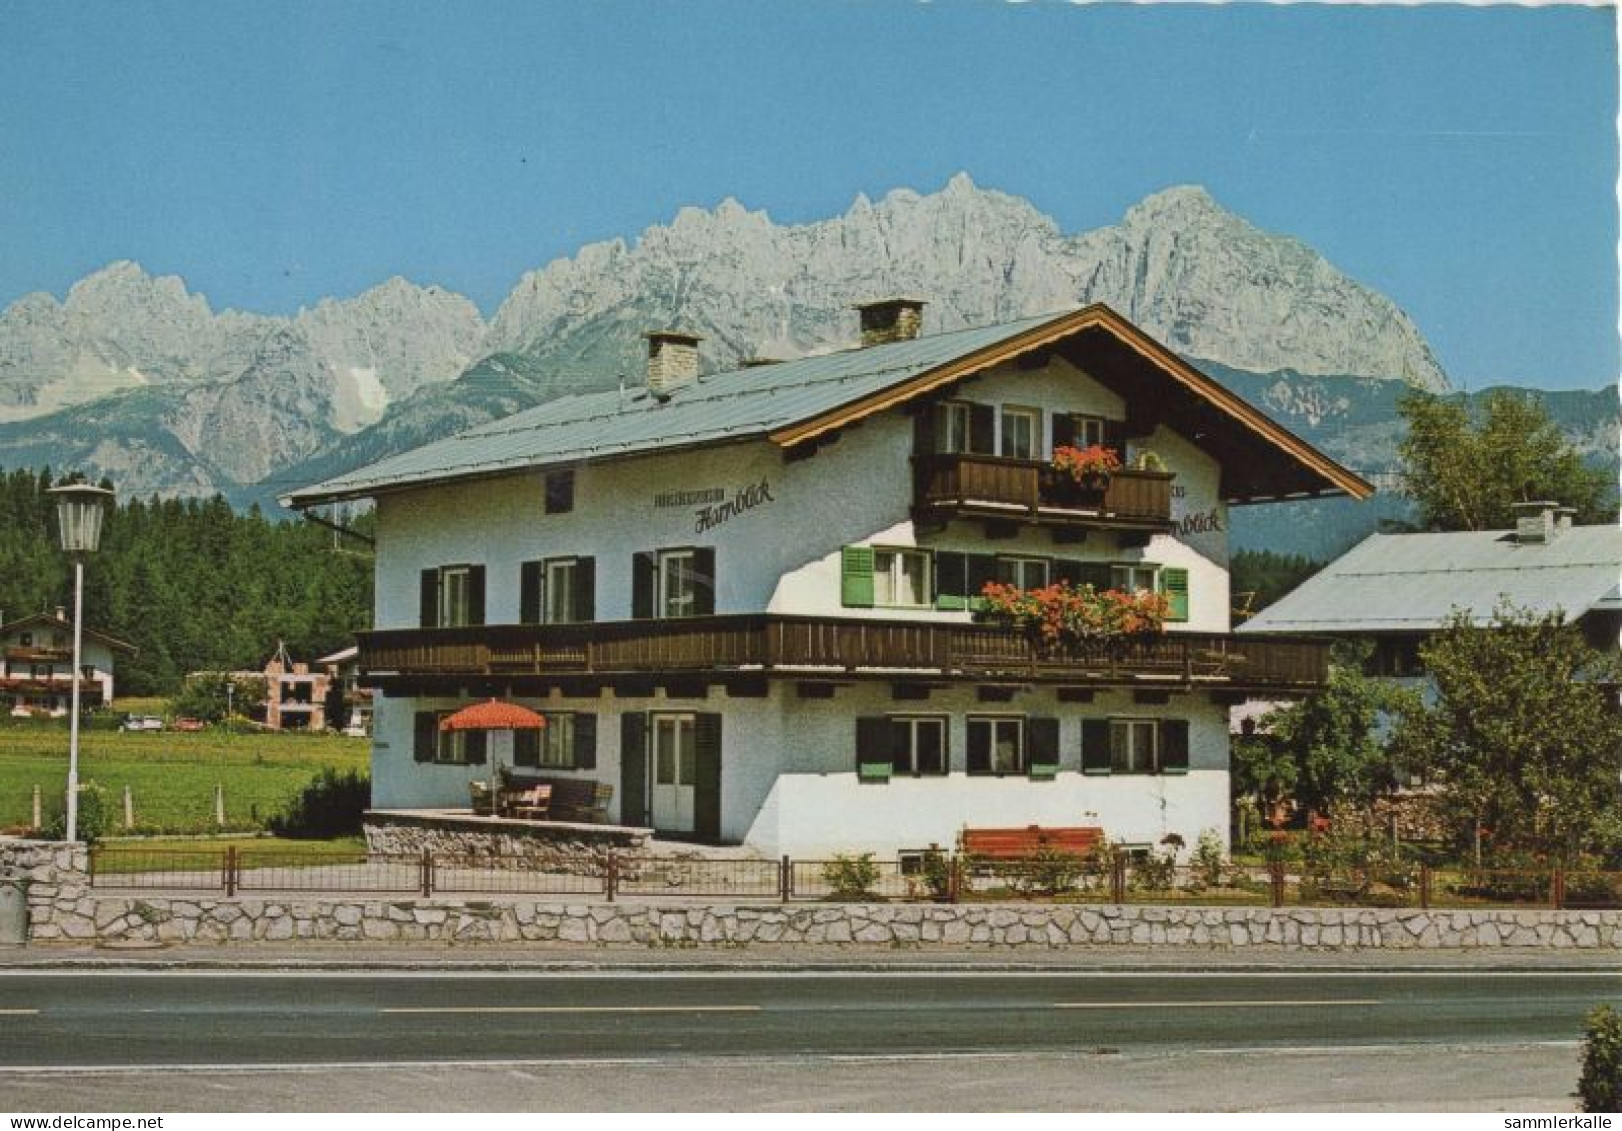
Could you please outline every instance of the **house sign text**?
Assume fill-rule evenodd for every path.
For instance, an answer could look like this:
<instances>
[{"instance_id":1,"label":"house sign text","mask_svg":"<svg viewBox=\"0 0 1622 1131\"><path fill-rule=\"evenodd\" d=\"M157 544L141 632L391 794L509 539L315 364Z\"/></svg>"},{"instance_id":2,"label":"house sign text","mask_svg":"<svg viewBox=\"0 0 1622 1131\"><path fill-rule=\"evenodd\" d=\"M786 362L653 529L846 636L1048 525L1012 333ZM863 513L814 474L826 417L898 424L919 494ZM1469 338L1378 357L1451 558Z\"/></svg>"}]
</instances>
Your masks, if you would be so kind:
<instances>
[{"instance_id":1,"label":"house sign text","mask_svg":"<svg viewBox=\"0 0 1622 1131\"><path fill-rule=\"evenodd\" d=\"M702 534L751 509L775 501L768 480L763 478L760 482L739 490L729 499L702 506L695 512L694 534Z\"/></svg>"}]
</instances>

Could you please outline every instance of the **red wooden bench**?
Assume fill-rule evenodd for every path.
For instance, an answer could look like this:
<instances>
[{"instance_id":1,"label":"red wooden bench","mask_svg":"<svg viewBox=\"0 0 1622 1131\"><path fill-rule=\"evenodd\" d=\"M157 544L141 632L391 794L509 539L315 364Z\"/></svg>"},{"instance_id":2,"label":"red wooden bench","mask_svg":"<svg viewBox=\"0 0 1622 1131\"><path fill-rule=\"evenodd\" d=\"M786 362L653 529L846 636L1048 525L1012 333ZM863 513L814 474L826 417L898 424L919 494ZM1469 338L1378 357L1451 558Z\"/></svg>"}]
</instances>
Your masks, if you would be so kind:
<instances>
[{"instance_id":1,"label":"red wooden bench","mask_svg":"<svg viewBox=\"0 0 1622 1131\"><path fill-rule=\"evenodd\" d=\"M1105 842L1104 829L1096 827L1041 827L1033 825L1021 828L962 829L959 839L959 850L966 855L988 859L1018 859L1034 856L1043 850L1057 851L1080 856L1089 855Z\"/></svg>"}]
</instances>

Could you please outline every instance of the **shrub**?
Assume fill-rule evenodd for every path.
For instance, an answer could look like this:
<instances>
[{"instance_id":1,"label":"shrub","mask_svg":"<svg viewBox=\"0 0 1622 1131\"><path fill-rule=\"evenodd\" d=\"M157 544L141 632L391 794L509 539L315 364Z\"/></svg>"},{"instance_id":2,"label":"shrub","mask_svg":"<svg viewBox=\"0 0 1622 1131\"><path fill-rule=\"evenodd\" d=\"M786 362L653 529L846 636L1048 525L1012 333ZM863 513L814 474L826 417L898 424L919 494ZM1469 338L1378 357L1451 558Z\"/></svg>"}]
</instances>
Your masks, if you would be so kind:
<instances>
[{"instance_id":1,"label":"shrub","mask_svg":"<svg viewBox=\"0 0 1622 1131\"><path fill-rule=\"evenodd\" d=\"M1591 1011L1585 1019L1585 1033L1582 1068L1578 1088L1583 1112L1616 1112L1622 1109L1622 1016L1610 1007L1602 1005Z\"/></svg>"},{"instance_id":2,"label":"shrub","mask_svg":"<svg viewBox=\"0 0 1622 1131\"><path fill-rule=\"evenodd\" d=\"M858 856L836 855L833 860L824 864L822 876L831 889L834 897L846 899L858 899L870 896L880 877L879 867L874 861L871 853L863 853Z\"/></svg>"},{"instance_id":3,"label":"shrub","mask_svg":"<svg viewBox=\"0 0 1622 1131\"><path fill-rule=\"evenodd\" d=\"M1175 887L1176 857L1174 849L1162 853L1148 852L1132 860L1131 884L1134 888L1141 890L1165 891Z\"/></svg>"},{"instance_id":4,"label":"shrub","mask_svg":"<svg viewBox=\"0 0 1622 1131\"><path fill-rule=\"evenodd\" d=\"M944 900L950 898L952 883L952 866L949 856L937 846L932 845L922 855L920 875L924 885L932 897L938 900Z\"/></svg>"},{"instance_id":5,"label":"shrub","mask_svg":"<svg viewBox=\"0 0 1622 1131\"><path fill-rule=\"evenodd\" d=\"M358 834L361 830L364 812L370 801L370 777L362 770L339 772L329 767L323 769L302 791L298 798L281 814L271 817L266 824L275 835L298 839L316 839Z\"/></svg>"},{"instance_id":6,"label":"shrub","mask_svg":"<svg viewBox=\"0 0 1622 1131\"><path fill-rule=\"evenodd\" d=\"M1206 828L1200 832L1192 857L1192 864L1200 883L1207 887L1220 886L1223 880L1224 858L1222 839L1220 833L1215 828Z\"/></svg>"},{"instance_id":7,"label":"shrub","mask_svg":"<svg viewBox=\"0 0 1622 1131\"><path fill-rule=\"evenodd\" d=\"M994 872L1006 881L1008 887L1019 895L1038 894L1051 896L1072 889L1085 870L1086 860L1083 856L1048 845L1040 846L1030 857L998 861L993 866Z\"/></svg>"},{"instance_id":8,"label":"shrub","mask_svg":"<svg viewBox=\"0 0 1622 1131\"><path fill-rule=\"evenodd\" d=\"M113 807L106 788L92 781L87 781L80 784L76 834L79 840L86 844L94 844L107 834L112 825L114 816ZM48 839L63 840L66 836L66 812L54 816L47 824L45 834Z\"/></svg>"}]
</instances>

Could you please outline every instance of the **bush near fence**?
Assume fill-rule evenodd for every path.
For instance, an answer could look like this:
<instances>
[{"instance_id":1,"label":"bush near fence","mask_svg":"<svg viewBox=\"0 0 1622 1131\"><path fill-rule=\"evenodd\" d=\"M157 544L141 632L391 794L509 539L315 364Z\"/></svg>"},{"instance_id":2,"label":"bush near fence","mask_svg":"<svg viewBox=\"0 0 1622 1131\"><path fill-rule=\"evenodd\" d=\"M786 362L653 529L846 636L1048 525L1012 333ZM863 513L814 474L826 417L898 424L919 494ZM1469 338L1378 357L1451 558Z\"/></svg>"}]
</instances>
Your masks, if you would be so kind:
<instances>
[{"instance_id":1,"label":"bush near fence","mask_svg":"<svg viewBox=\"0 0 1622 1131\"><path fill-rule=\"evenodd\" d=\"M489 858L424 853L413 856L384 856L357 850L322 854L233 844L221 850L99 846L91 852L91 887L108 890L178 890L359 893L600 896L610 900L623 896L798 900L958 902L981 901L1209 906L1308 906L1394 908L1563 908L1622 909L1622 872L1519 872L1419 869L1412 882L1400 886L1365 870L1315 875L1274 864L1264 867L1167 864L1162 858L1148 866L1124 854L1056 861L1049 854L989 863L942 852L933 860L874 860L870 853L826 860L685 858L618 853L575 863L570 872L493 865Z\"/></svg>"}]
</instances>

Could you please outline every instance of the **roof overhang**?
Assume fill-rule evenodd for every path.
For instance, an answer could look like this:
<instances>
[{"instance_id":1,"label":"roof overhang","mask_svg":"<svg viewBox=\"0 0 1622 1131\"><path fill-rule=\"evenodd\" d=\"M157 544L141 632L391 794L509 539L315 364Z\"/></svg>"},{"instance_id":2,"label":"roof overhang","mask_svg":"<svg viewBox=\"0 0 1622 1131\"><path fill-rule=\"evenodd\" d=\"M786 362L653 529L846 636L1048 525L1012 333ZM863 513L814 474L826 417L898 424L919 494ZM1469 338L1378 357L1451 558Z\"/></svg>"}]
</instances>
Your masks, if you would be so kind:
<instances>
[{"instance_id":1,"label":"roof overhang","mask_svg":"<svg viewBox=\"0 0 1622 1131\"><path fill-rule=\"evenodd\" d=\"M1041 351L1054 351L1124 398L1129 407L1128 430L1135 435L1147 435L1162 423L1213 454L1223 468L1221 493L1226 502L1243 503L1337 495L1368 499L1375 487L1204 374L1104 304L1093 304L1023 331L868 396L771 432L770 439L783 448L794 448L876 414L941 395L960 382L996 366Z\"/></svg>"}]
</instances>

